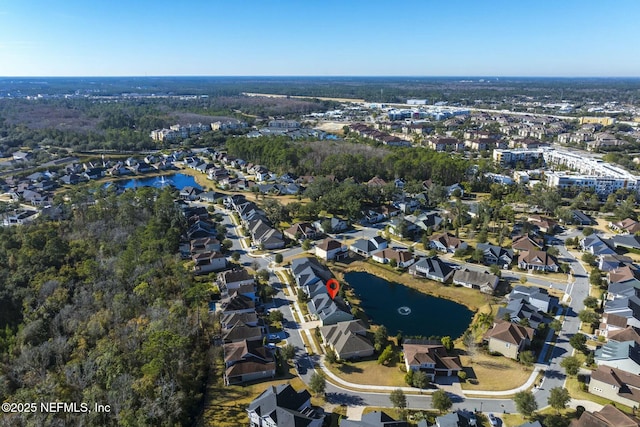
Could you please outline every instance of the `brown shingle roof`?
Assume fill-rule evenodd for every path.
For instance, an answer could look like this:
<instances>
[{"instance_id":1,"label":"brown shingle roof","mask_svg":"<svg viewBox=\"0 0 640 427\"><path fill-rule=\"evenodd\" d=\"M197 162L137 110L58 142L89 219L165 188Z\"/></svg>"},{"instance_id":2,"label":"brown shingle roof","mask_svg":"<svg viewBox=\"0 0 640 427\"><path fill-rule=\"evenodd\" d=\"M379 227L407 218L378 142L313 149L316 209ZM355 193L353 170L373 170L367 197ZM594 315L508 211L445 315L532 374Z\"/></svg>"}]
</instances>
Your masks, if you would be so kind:
<instances>
[{"instance_id":1,"label":"brown shingle roof","mask_svg":"<svg viewBox=\"0 0 640 427\"><path fill-rule=\"evenodd\" d=\"M572 427L637 427L640 425L637 418L629 416L613 406L614 405L605 405L600 411L591 413L592 412L584 412L578 420L573 420L570 425Z\"/></svg>"},{"instance_id":2,"label":"brown shingle roof","mask_svg":"<svg viewBox=\"0 0 640 427\"><path fill-rule=\"evenodd\" d=\"M318 248L325 251L329 251L341 248L342 247L342 243L334 239L330 238L325 238L321 243L317 245Z\"/></svg>"},{"instance_id":3,"label":"brown shingle roof","mask_svg":"<svg viewBox=\"0 0 640 427\"><path fill-rule=\"evenodd\" d=\"M607 315L606 323L609 325L616 326L623 328L627 327L627 318L614 314L611 314L611 313Z\"/></svg>"},{"instance_id":4,"label":"brown shingle roof","mask_svg":"<svg viewBox=\"0 0 640 427\"><path fill-rule=\"evenodd\" d=\"M541 248L541 245L536 242L526 235L515 237L512 243L512 248L516 250L522 251L537 250Z\"/></svg>"},{"instance_id":5,"label":"brown shingle roof","mask_svg":"<svg viewBox=\"0 0 640 427\"><path fill-rule=\"evenodd\" d=\"M485 339L495 339L516 345L520 345L521 342L526 339L531 340L533 337L534 331L532 328L526 327L502 320L496 323L492 329L485 334Z\"/></svg>"},{"instance_id":6,"label":"brown shingle roof","mask_svg":"<svg viewBox=\"0 0 640 427\"><path fill-rule=\"evenodd\" d=\"M622 282L636 278L636 274L638 274L638 268L628 265L621 267L617 268L609 272L609 279L610 283L615 283Z\"/></svg>"},{"instance_id":7,"label":"brown shingle roof","mask_svg":"<svg viewBox=\"0 0 640 427\"><path fill-rule=\"evenodd\" d=\"M638 334L637 330L631 326L629 326L623 330L610 332L608 335L609 340L614 340L619 342L630 341L634 341L640 344L640 334Z\"/></svg>"},{"instance_id":8,"label":"brown shingle roof","mask_svg":"<svg viewBox=\"0 0 640 427\"><path fill-rule=\"evenodd\" d=\"M419 344L403 343L403 352L409 365L420 365L426 363L434 363L437 368L444 368L454 370L461 370L462 366L459 358L448 356L444 346L440 344Z\"/></svg>"},{"instance_id":9,"label":"brown shingle roof","mask_svg":"<svg viewBox=\"0 0 640 427\"><path fill-rule=\"evenodd\" d=\"M556 265L555 259L551 256L545 251L530 249L532 250L524 251L520 254L518 262L523 262L530 265L547 266L552 266Z\"/></svg>"},{"instance_id":10,"label":"brown shingle roof","mask_svg":"<svg viewBox=\"0 0 640 427\"><path fill-rule=\"evenodd\" d=\"M619 369L601 365L598 369L592 372L592 380L600 381L613 386L618 387L618 393L620 396L640 403L640 375L633 374Z\"/></svg>"}]
</instances>

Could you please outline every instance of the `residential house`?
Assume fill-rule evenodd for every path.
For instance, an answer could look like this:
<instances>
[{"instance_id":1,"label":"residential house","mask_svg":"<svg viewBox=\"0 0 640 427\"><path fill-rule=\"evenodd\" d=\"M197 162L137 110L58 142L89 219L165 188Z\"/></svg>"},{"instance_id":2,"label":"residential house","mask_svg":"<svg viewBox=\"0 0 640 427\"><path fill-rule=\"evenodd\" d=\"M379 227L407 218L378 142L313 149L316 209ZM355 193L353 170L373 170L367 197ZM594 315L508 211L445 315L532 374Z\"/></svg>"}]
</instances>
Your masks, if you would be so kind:
<instances>
[{"instance_id":1,"label":"residential house","mask_svg":"<svg viewBox=\"0 0 640 427\"><path fill-rule=\"evenodd\" d=\"M203 238L215 237L217 235L217 231L214 224L204 220L199 219L191 225L187 231L187 239L191 240Z\"/></svg>"},{"instance_id":2,"label":"residential house","mask_svg":"<svg viewBox=\"0 0 640 427\"><path fill-rule=\"evenodd\" d=\"M361 211L365 221L370 224L374 224L385 220L386 218L385 213L379 208L372 208Z\"/></svg>"},{"instance_id":3,"label":"residential house","mask_svg":"<svg viewBox=\"0 0 640 427\"><path fill-rule=\"evenodd\" d=\"M590 217L583 212L579 210L573 210L571 211L572 215L572 223L576 225L583 226L588 226L593 224L594 222Z\"/></svg>"},{"instance_id":4,"label":"residential house","mask_svg":"<svg viewBox=\"0 0 640 427\"><path fill-rule=\"evenodd\" d=\"M221 199L224 195L220 193L217 193L213 191L207 191L199 194L199 197L200 201L211 203L215 203L217 199L218 200Z\"/></svg>"},{"instance_id":5,"label":"residential house","mask_svg":"<svg viewBox=\"0 0 640 427\"><path fill-rule=\"evenodd\" d=\"M594 255L598 257L608 255L615 255L616 253L610 246L611 242L607 240L603 239L598 235L594 233L580 240L580 245L581 249Z\"/></svg>"},{"instance_id":6,"label":"residential house","mask_svg":"<svg viewBox=\"0 0 640 427\"><path fill-rule=\"evenodd\" d=\"M341 242L331 238L327 237L315 247L315 255L320 258L324 260L340 260L346 258L348 255L348 247Z\"/></svg>"},{"instance_id":7,"label":"residential house","mask_svg":"<svg viewBox=\"0 0 640 427\"><path fill-rule=\"evenodd\" d=\"M220 241L213 237L204 237L200 238L194 239L190 241L190 253L193 254L205 252L221 252L221 245Z\"/></svg>"},{"instance_id":8,"label":"residential house","mask_svg":"<svg viewBox=\"0 0 640 427\"><path fill-rule=\"evenodd\" d=\"M445 220L440 214L439 212L433 211L425 212L418 215L417 216L411 215L406 216L405 219L423 231L438 231L442 227Z\"/></svg>"},{"instance_id":9,"label":"residential house","mask_svg":"<svg viewBox=\"0 0 640 427\"><path fill-rule=\"evenodd\" d=\"M484 293L492 294L496 288L500 279L499 277L493 274L472 270L465 269L461 270L455 270L453 277L453 283L462 286L473 289L477 289Z\"/></svg>"},{"instance_id":10,"label":"residential house","mask_svg":"<svg viewBox=\"0 0 640 427\"><path fill-rule=\"evenodd\" d=\"M73 173L62 176L60 179L61 182L66 185L75 185L83 181L84 181L84 177L74 173Z\"/></svg>"},{"instance_id":11,"label":"residential house","mask_svg":"<svg viewBox=\"0 0 640 427\"><path fill-rule=\"evenodd\" d=\"M261 246L268 250L284 248L285 244L282 234L271 226L263 219L257 219L257 220L250 222L248 230L252 237L252 240L255 245Z\"/></svg>"},{"instance_id":12,"label":"residential house","mask_svg":"<svg viewBox=\"0 0 640 427\"><path fill-rule=\"evenodd\" d=\"M609 341L601 347L596 350L594 356L595 363L599 366L607 366L619 369L627 372L631 372L636 374L640 374L640 347L635 340L621 341L609 337ZM620 331L612 335L621 336Z\"/></svg>"},{"instance_id":13,"label":"residential house","mask_svg":"<svg viewBox=\"0 0 640 427\"><path fill-rule=\"evenodd\" d=\"M634 264L630 264L622 266L608 272L607 278L609 283L622 283L640 279L640 269Z\"/></svg>"},{"instance_id":14,"label":"residential house","mask_svg":"<svg viewBox=\"0 0 640 427\"><path fill-rule=\"evenodd\" d=\"M640 420L634 416L625 413L620 410L611 404L606 404L600 411L592 412L586 411L577 419L571 421L570 427L640 427Z\"/></svg>"},{"instance_id":15,"label":"residential house","mask_svg":"<svg viewBox=\"0 0 640 427\"><path fill-rule=\"evenodd\" d=\"M370 239L359 239L350 246L350 250L358 254L368 257L374 252L387 248L388 244L386 240L379 236L377 236Z\"/></svg>"},{"instance_id":16,"label":"residential house","mask_svg":"<svg viewBox=\"0 0 640 427\"><path fill-rule=\"evenodd\" d=\"M222 316L221 317L220 322L222 329L229 329L233 327L233 325L240 323L250 326L258 326L259 322L258 317L256 311L248 313L228 313Z\"/></svg>"},{"instance_id":17,"label":"residential house","mask_svg":"<svg viewBox=\"0 0 640 427\"><path fill-rule=\"evenodd\" d=\"M359 421L347 419L342 419L340 423L340 427L409 427L409 424L405 421L399 421L394 419L384 412L380 411L374 411L363 415Z\"/></svg>"},{"instance_id":18,"label":"residential house","mask_svg":"<svg viewBox=\"0 0 640 427\"><path fill-rule=\"evenodd\" d=\"M193 201L197 200L200 193L203 191L199 189L191 186L186 186L181 190L180 191L179 195L181 199Z\"/></svg>"},{"instance_id":19,"label":"residential house","mask_svg":"<svg viewBox=\"0 0 640 427\"><path fill-rule=\"evenodd\" d=\"M546 233L553 234L557 225L556 222L548 218L542 217L539 215L531 215L528 217L528 221L535 226L542 232Z\"/></svg>"},{"instance_id":20,"label":"residential house","mask_svg":"<svg viewBox=\"0 0 640 427\"><path fill-rule=\"evenodd\" d=\"M411 236L418 227L403 217L395 217L389 221L388 232L392 234L401 238L405 238Z\"/></svg>"},{"instance_id":21,"label":"residential house","mask_svg":"<svg viewBox=\"0 0 640 427\"><path fill-rule=\"evenodd\" d=\"M447 232L432 236L429 239L429 247L438 251L446 253L448 252L452 253L459 249L467 249L467 243L460 239Z\"/></svg>"},{"instance_id":22,"label":"residential house","mask_svg":"<svg viewBox=\"0 0 640 427\"><path fill-rule=\"evenodd\" d=\"M640 250L640 237L630 234L626 235L616 235L612 237L613 244L615 248L620 248Z\"/></svg>"},{"instance_id":23,"label":"residential house","mask_svg":"<svg viewBox=\"0 0 640 427\"><path fill-rule=\"evenodd\" d=\"M558 264L554 257L550 255L545 251L535 250L521 252L518 259L518 267L522 269L552 272L557 272L559 268Z\"/></svg>"},{"instance_id":24,"label":"residential house","mask_svg":"<svg viewBox=\"0 0 640 427\"><path fill-rule=\"evenodd\" d=\"M407 370L421 371L426 373L430 381L435 381L435 376L456 376L462 367L459 357L455 356L449 356L443 345L438 341L414 339L407 339L402 343L405 365Z\"/></svg>"},{"instance_id":25,"label":"residential house","mask_svg":"<svg viewBox=\"0 0 640 427\"><path fill-rule=\"evenodd\" d=\"M246 269L242 268L242 269L226 271L218 275L218 279L220 287L226 289L234 289L238 288L243 285L255 283L255 278L249 274Z\"/></svg>"},{"instance_id":26,"label":"residential house","mask_svg":"<svg viewBox=\"0 0 640 427\"><path fill-rule=\"evenodd\" d=\"M612 315L619 316L626 319L626 325L621 325L621 320L619 325L623 328L629 325L637 327L640 327L640 297L636 296L634 291L634 295L619 298L612 300L606 301L603 308L603 319L605 323L610 323Z\"/></svg>"},{"instance_id":27,"label":"residential house","mask_svg":"<svg viewBox=\"0 0 640 427\"><path fill-rule=\"evenodd\" d=\"M640 404L640 375L607 366L599 366L596 370L592 372L589 384L589 392L596 395L630 407L638 407Z\"/></svg>"},{"instance_id":28,"label":"residential house","mask_svg":"<svg viewBox=\"0 0 640 427\"><path fill-rule=\"evenodd\" d=\"M310 257L294 258L291 263L291 272L298 287L306 293L309 298L313 298L317 295L322 293L326 294L326 282L332 277L330 271L325 267L319 263L317 259Z\"/></svg>"},{"instance_id":29,"label":"residential house","mask_svg":"<svg viewBox=\"0 0 640 427\"><path fill-rule=\"evenodd\" d=\"M320 320L323 326L335 324L340 322L353 320L353 316L350 314L349 309L338 295L334 300L326 293L320 293L313 297L311 299L308 303L308 307L311 317L317 320Z\"/></svg>"},{"instance_id":30,"label":"residential house","mask_svg":"<svg viewBox=\"0 0 640 427\"><path fill-rule=\"evenodd\" d=\"M275 377L276 365L270 350L263 346L261 341L245 341L234 342L223 345L225 369L224 379L225 385L238 384Z\"/></svg>"},{"instance_id":31,"label":"residential house","mask_svg":"<svg viewBox=\"0 0 640 427\"><path fill-rule=\"evenodd\" d=\"M321 427L324 421L324 415L321 409L316 409L311 406L311 396L308 391L304 390L298 392L289 384L282 384L277 386L271 386L250 403L247 409L250 424L249 427Z\"/></svg>"},{"instance_id":32,"label":"residential house","mask_svg":"<svg viewBox=\"0 0 640 427\"><path fill-rule=\"evenodd\" d=\"M400 212L400 209L392 205L384 205L380 207L380 210L386 220L387 219L397 216Z\"/></svg>"},{"instance_id":33,"label":"residential house","mask_svg":"<svg viewBox=\"0 0 640 427\"><path fill-rule=\"evenodd\" d=\"M2 226L10 226L23 225L28 223L32 221L38 217L37 212L38 211L32 210L17 209L19 210L14 210L1 214L0 213L0 217L2 220Z\"/></svg>"},{"instance_id":34,"label":"residential house","mask_svg":"<svg viewBox=\"0 0 640 427\"><path fill-rule=\"evenodd\" d=\"M542 239L533 239L527 235L520 236L514 236L512 243L512 249L522 252L523 251L539 250L543 248L544 244Z\"/></svg>"},{"instance_id":35,"label":"residential house","mask_svg":"<svg viewBox=\"0 0 640 427\"><path fill-rule=\"evenodd\" d=\"M296 223L284 231L283 234L290 239L295 241L309 239L314 239L318 236L318 231L313 224L306 222L302 222L300 223Z\"/></svg>"},{"instance_id":36,"label":"residential house","mask_svg":"<svg viewBox=\"0 0 640 427\"><path fill-rule=\"evenodd\" d=\"M384 264L391 263L393 259L397 267L401 268L405 268L413 264L414 260L412 253L404 250L399 250L387 248L377 252L372 253L372 259L377 262Z\"/></svg>"},{"instance_id":37,"label":"residential house","mask_svg":"<svg viewBox=\"0 0 640 427\"><path fill-rule=\"evenodd\" d=\"M454 275L454 269L437 257L427 257L425 258L421 258L409 268L409 273L418 277L422 277L444 283L448 281Z\"/></svg>"},{"instance_id":38,"label":"residential house","mask_svg":"<svg viewBox=\"0 0 640 427\"><path fill-rule=\"evenodd\" d=\"M598 261L598 266L601 272L610 272L621 267L627 266L632 264L633 262L632 258L625 256L615 254L613 255L605 255L600 257Z\"/></svg>"},{"instance_id":39,"label":"residential house","mask_svg":"<svg viewBox=\"0 0 640 427\"><path fill-rule=\"evenodd\" d=\"M326 233L338 233L346 230L348 227L348 223L338 218L333 217L329 218L320 219L314 222L313 225L317 230L321 230ZM330 229L324 231L323 224L327 220L330 224Z\"/></svg>"},{"instance_id":40,"label":"residential house","mask_svg":"<svg viewBox=\"0 0 640 427\"><path fill-rule=\"evenodd\" d=\"M596 331L596 335L602 336L606 338L611 335L624 330L628 327L628 318L614 313L604 313L601 323Z\"/></svg>"},{"instance_id":41,"label":"residential house","mask_svg":"<svg viewBox=\"0 0 640 427\"><path fill-rule=\"evenodd\" d=\"M376 186L381 187L386 185L388 183L377 175L372 178L365 184L368 186Z\"/></svg>"},{"instance_id":42,"label":"residential house","mask_svg":"<svg viewBox=\"0 0 640 427\"><path fill-rule=\"evenodd\" d=\"M403 197L403 200L397 201L392 204L402 212L402 213L407 214L412 213L420 207L420 201L416 198Z\"/></svg>"},{"instance_id":43,"label":"residential house","mask_svg":"<svg viewBox=\"0 0 640 427\"><path fill-rule=\"evenodd\" d=\"M509 297L511 299L523 299L535 307L542 312L550 312L559 302L558 298L553 296L549 295L547 289L534 286L527 286L519 285L514 287Z\"/></svg>"},{"instance_id":44,"label":"residential house","mask_svg":"<svg viewBox=\"0 0 640 427\"><path fill-rule=\"evenodd\" d=\"M202 252L198 253L194 253L192 256L192 260L194 261L194 272L197 274L205 274L210 272L223 270L227 268L227 259L222 253L218 252Z\"/></svg>"},{"instance_id":45,"label":"residential house","mask_svg":"<svg viewBox=\"0 0 640 427\"><path fill-rule=\"evenodd\" d=\"M367 336L367 327L359 320L353 320L349 321L345 321L322 327L320 331L324 342L327 345L334 351L338 359L343 360L358 359L371 356L374 352L374 348Z\"/></svg>"},{"instance_id":46,"label":"residential house","mask_svg":"<svg viewBox=\"0 0 640 427\"><path fill-rule=\"evenodd\" d=\"M18 161L29 161L33 159L35 155L31 152L27 152L17 151L12 154L12 156L13 160Z\"/></svg>"},{"instance_id":47,"label":"residential house","mask_svg":"<svg viewBox=\"0 0 640 427\"><path fill-rule=\"evenodd\" d=\"M508 269L512 263L514 259L514 253L512 249L506 249L499 246L488 244L490 243L480 243L479 243L476 248L483 251L483 263L486 265L497 265L501 268Z\"/></svg>"},{"instance_id":48,"label":"residential house","mask_svg":"<svg viewBox=\"0 0 640 427\"><path fill-rule=\"evenodd\" d=\"M256 292L256 286L253 282L252 284L245 284L233 289L228 289L228 288L221 292L221 296L224 298L229 297L233 297L237 295L241 295L245 297L251 298L254 302L258 302L259 298Z\"/></svg>"},{"instance_id":49,"label":"residential house","mask_svg":"<svg viewBox=\"0 0 640 427\"><path fill-rule=\"evenodd\" d=\"M223 343L227 343L247 341L247 342L258 341L262 342L264 333L263 328L256 325L249 325L239 321L230 325L226 328L222 329L222 339Z\"/></svg>"},{"instance_id":50,"label":"residential house","mask_svg":"<svg viewBox=\"0 0 640 427\"><path fill-rule=\"evenodd\" d=\"M255 312L255 300L249 297L242 295L234 295L234 296L222 299L216 304L216 309L213 311L218 311L225 315L232 313L248 313Z\"/></svg>"},{"instance_id":51,"label":"residential house","mask_svg":"<svg viewBox=\"0 0 640 427\"><path fill-rule=\"evenodd\" d=\"M532 328L537 329L539 325L545 321L544 315L534 306L524 299L516 298L518 299L510 299L505 307L500 307L496 315L496 318L528 326Z\"/></svg>"},{"instance_id":52,"label":"residential house","mask_svg":"<svg viewBox=\"0 0 640 427\"><path fill-rule=\"evenodd\" d=\"M475 427L477 424L477 419L476 415L472 412L460 409L456 411L445 415L443 415L435 418L435 427ZM427 425L426 420L418 423L418 427L426 427ZM424 422L424 424L420 423Z\"/></svg>"},{"instance_id":53,"label":"residential house","mask_svg":"<svg viewBox=\"0 0 640 427\"><path fill-rule=\"evenodd\" d=\"M630 218L627 218L619 222L613 223L609 223L609 226L611 229L620 233L630 234L634 234L640 231L640 222L637 221Z\"/></svg>"},{"instance_id":54,"label":"residential house","mask_svg":"<svg viewBox=\"0 0 640 427\"><path fill-rule=\"evenodd\" d=\"M517 361L519 353L525 349L531 342L535 333L532 328L523 326L510 322L498 320L490 330L485 334L484 339L488 344L489 351L499 353Z\"/></svg>"},{"instance_id":55,"label":"residential house","mask_svg":"<svg viewBox=\"0 0 640 427\"><path fill-rule=\"evenodd\" d=\"M620 342L630 341L634 341L635 343L640 344L640 334L637 328L629 326L624 329L610 333L608 336L609 340L614 340Z\"/></svg>"}]
</instances>

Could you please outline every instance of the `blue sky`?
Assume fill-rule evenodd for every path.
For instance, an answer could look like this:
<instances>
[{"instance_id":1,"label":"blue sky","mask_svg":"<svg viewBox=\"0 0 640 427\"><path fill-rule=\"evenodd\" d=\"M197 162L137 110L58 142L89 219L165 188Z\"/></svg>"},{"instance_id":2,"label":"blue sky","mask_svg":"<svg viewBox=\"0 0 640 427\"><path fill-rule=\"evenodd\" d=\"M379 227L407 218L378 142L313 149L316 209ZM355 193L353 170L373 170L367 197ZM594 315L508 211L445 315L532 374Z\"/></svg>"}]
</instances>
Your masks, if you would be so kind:
<instances>
[{"instance_id":1,"label":"blue sky","mask_svg":"<svg viewBox=\"0 0 640 427\"><path fill-rule=\"evenodd\" d=\"M326 0L187 0L183 1L149 0L0 0L0 76L277 75L360 76L617 76L640 77L640 0L563 0L430 1Z\"/></svg>"}]
</instances>

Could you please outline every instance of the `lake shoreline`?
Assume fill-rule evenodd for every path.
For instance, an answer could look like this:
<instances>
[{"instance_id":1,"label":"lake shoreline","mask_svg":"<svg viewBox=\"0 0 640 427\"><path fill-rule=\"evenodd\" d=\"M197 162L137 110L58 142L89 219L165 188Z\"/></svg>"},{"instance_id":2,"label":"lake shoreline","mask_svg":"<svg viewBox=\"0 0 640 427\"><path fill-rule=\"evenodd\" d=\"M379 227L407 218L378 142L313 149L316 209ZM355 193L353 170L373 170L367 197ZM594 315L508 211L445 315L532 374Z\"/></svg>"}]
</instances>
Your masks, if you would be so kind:
<instances>
[{"instance_id":1,"label":"lake shoreline","mask_svg":"<svg viewBox=\"0 0 640 427\"><path fill-rule=\"evenodd\" d=\"M491 300L492 296L473 290L462 287L455 287L451 285L445 285L431 280L418 278L411 276L407 273L398 273L390 271L384 268L370 263L366 261L354 261L349 264L329 264L330 269L336 278L344 283L349 283L345 280L344 275L351 272L362 272L371 274L386 281L399 284L415 290L423 294L448 300L464 306L472 312L472 317L470 322L465 331L469 330L476 320L478 315L482 313L492 313L493 309ZM360 301L355 300L353 305L363 312Z\"/></svg>"}]
</instances>

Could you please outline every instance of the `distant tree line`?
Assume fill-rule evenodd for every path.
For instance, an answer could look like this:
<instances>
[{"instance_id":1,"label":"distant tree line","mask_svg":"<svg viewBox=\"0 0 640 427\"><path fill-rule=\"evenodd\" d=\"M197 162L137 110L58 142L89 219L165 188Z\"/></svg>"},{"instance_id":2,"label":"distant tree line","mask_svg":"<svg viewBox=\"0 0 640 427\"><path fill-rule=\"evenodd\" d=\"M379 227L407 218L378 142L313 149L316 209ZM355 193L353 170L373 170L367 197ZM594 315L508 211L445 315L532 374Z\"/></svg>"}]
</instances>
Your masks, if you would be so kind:
<instances>
[{"instance_id":1,"label":"distant tree line","mask_svg":"<svg viewBox=\"0 0 640 427\"><path fill-rule=\"evenodd\" d=\"M430 179L434 182L443 185L450 185L464 180L469 167L469 162L460 156L425 149L403 148L378 148L342 142L317 141L313 142L296 142L284 137L273 137L251 138L238 137L229 139L227 143L228 152L247 161L262 164L280 173L291 172L300 175L332 175L339 179L353 178L359 182L366 182L376 175L388 181L398 177L419 181Z\"/></svg>"}]
</instances>

